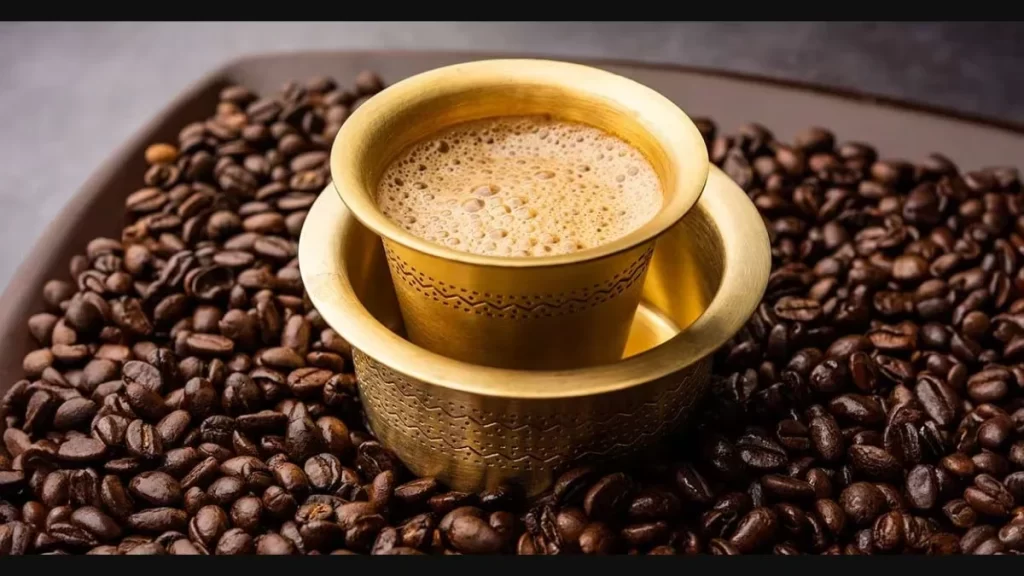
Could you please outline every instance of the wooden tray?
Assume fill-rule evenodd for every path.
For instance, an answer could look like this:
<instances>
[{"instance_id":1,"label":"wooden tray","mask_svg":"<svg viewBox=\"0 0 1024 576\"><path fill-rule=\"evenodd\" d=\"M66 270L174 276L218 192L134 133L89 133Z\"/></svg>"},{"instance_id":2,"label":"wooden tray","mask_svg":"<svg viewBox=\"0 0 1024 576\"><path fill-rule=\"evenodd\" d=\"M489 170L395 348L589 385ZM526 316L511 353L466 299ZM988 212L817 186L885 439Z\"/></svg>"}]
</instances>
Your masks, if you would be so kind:
<instances>
[{"instance_id":1,"label":"wooden tray","mask_svg":"<svg viewBox=\"0 0 1024 576\"><path fill-rule=\"evenodd\" d=\"M140 186L145 168L143 151L148 143L172 139L187 122L206 118L215 105L220 88L232 83L241 83L262 91L276 90L288 80L328 74L346 81L364 69L375 70L389 83L428 69L463 61L509 55L429 52L303 52L246 57L229 63L206 76L178 97L105 162L54 220L14 276L0 300L0 393L22 377L21 360L34 347L26 328L27 317L40 310L41 286L50 278L69 278L68 263L71 256L84 250L85 242L99 235L119 236L124 197ZM1024 156L1024 127L864 95L711 70L603 61L587 62L635 79L667 95L692 116L711 116L723 130L731 130L748 121L759 121L785 140L809 125L821 125L833 129L840 140L859 140L875 144L882 156L915 160L937 150L969 170L991 164L1016 165Z\"/></svg>"}]
</instances>

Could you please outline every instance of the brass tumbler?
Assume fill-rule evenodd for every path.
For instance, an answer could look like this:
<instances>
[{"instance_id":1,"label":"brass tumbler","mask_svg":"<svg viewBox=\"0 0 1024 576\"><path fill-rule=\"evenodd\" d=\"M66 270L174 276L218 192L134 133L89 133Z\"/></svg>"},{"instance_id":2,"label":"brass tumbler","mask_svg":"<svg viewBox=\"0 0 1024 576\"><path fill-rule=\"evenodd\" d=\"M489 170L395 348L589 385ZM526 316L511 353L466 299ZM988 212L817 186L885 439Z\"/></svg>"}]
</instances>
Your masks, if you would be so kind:
<instances>
[{"instance_id":1,"label":"brass tumbler","mask_svg":"<svg viewBox=\"0 0 1024 576\"><path fill-rule=\"evenodd\" d=\"M621 359L640 300L657 239L681 220L701 196L709 171L708 153L697 127L674 103L653 90L627 78L587 66L544 60L515 59L479 61L436 69L396 83L361 105L339 131L330 154L332 180L342 200L357 220L381 238L408 339L415 344L448 358L483 366L527 370L571 369L612 363ZM629 234L610 243L571 254L530 258L487 256L456 251L414 236L393 222L378 209L375 198L379 178L395 157L410 145L453 125L491 117L540 115L587 124L623 139L644 154L661 180L664 197L662 208L651 221Z\"/></svg>"},{"instance_id":2,"label":"brass tumbler","mask_svg":"<svg viewBox=\"0 0 1024 576\"><path fill-rule=\"evenodd\" d=\"M711 167L705 192L687 216L659 240L644 286L643 301L636 312L624 360L611 364L571 370L535 371L489 368L447 358L415 345L404 338L399 307L379 237L356 220L329 186L310 209L299 243L300 268L308 295L327 323L353 346L353 361L369 428L416 475L435 477L453 490L474 492L506 483L519 484L530 496L544 491L562 469L580 461L595 463L634 454L679 428L709 385L712 354L742 328L765 292L771 261L768 234L758 212L744 192L719 169Z\"/></svg>"}]
</instances>

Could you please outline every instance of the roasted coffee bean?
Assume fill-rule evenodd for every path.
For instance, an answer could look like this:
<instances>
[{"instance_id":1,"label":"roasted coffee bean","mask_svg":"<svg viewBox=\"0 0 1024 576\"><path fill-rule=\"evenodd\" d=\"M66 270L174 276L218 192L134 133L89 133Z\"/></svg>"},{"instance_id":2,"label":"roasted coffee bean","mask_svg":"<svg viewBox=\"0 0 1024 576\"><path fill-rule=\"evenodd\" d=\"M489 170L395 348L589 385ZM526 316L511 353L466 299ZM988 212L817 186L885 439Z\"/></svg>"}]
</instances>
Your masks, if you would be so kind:
<instances>
[{"instance_id":1,"label":"roasted coffee bean","mask_svg":"<svg viewBox=\"0 0 1024 576\"><path fill-rule=\"evenodd\" d=\"M291 541L277 533L269 532L257 538L255 542L256 550L256 554L261 555L292 555L296 553L295 546Z\"/></svg>"},{"instance_id":2,"label":"roasted coffee bean","mask_svg":"<svg viewBox=\"0 0 1024 576\"><path fill-rule=\"evenodd\" d=\"M184 510L166 507L158 507L144 510L134 513L127 517L127 525L134 530L146 533L160 533L172 530L180 531L186 529L188 515Z\"/></svg>"},{"instance_id":3,"label":"roasted coffee bean","mask_svg":"<svg viewBox=\"0 0 1024 576\"><path fill-rule=\"evenodd\" d=\"M981 474L974 478L974 485L966 488L964 492L963 497L972 508L981 515L998 518L1008 516L1015 502L1013 495L997 480L989 474Z\"/></svg>"},{"instance_id":4,"label":"roasted coffee bean","mask_svg":"<svg viewBox=\"0 0 1024 576\"><path fill-rule=\"evenodd\" d=\"M812 485L808 482L787 476L774 474L770 474L762 477L760 481L761 485L766 493L771 495L780 500L797 502L813 500L815 496L815 491Z\"/></svg>"},{"instance_id":5,"label":"roasted coffee bean","mask_svg":"<svg viewBox=\"0 0 1024 576\"><path fill-rule=\"evenodd\" d=\"M255 545L251 536L239 528L232 528L224 533L217 542L214 553L217 555L248 555L255 553Z\"/></svg>"},{"instance_id":6,"label":"roasted coffee bean","mask_svg":"<svg viewBox=\"0 0 1024 576\"><path fill-rule=\"evenodd\" d=\"M87 531L100 542L109 542L114 541L120 537L122 533L122 529L115 520L97 508L89 506L76 509L70 516L70 523Z\"/></svg>"},{"instance_id":7,"label":"roasted coffee bean","mask_svg":"<svg viewBox=\"0 0 1024 576\"><path fill-rule=\"evenodd\" d=\"M584 509L591 518L602 520L614 519L624 514L628 509L632 495L633 487L631 480L626 474L616 473L601 478L595 482L585 495L583 503Z\"/></svg>"},{"instance_id":8,"label":"roasted coffee bean","mask_svg":"<svg viewBox=\"0 0 1024 576\"><path fill-rule=\"evenodd\" d=\"M886 497L875 485L865 482L856 482L842 491L839 502L849 519L858 525L865 525L870 523L886 508Z\"/></svg>"},{"instance_id":9,"label":"roasted coffee bean","mask_svg":"<svg viewBox=\"0 0 1024 576\"><path fill-rule=\"evenodd\" d=\"M86 428L96 415L98 410L97 404L92 400L85 398L71 398L60 405L54 415L53 424L56 429L63 431Z\"/></svg>"},{"instance_id":10,"label":"roasted coffee bean","mask_svg":"<svg viewBox=\"0 0 1024 576\"><path fill-rule=\"evenodd\" d=\"M181 502L182 498L182 492L181 485L171 476L163 472L155 471L140 473L131 479L128 487L130 492L135 498L146 502L154 506L172 506Z\"/></svg>"},{"instance_id":11,"label":"roasted coffee bean","mask_svg":"<svg viewBox=\"0 0 1024 576\"><path fill-rule=\"evenodd\" d=\"M760 435L748 434L739 438L736 442L740 458L746 465L754 469L765 470L777 469L786 464L788 459L784 447L771 440Z\"/></svg>"},{"instance_id":12,"label":"roasted coffee bean","mask_svg":"<svg viewBox=\"0 0 1024 576\"><path fill-rule=\"evenodd\" d=\"M202 554L198 548L191 542L185 539L177 539L166 548L169 555L200 555Z\"/></svg>"},{"instance_id":13,"label":"roasted coffee bean","mask_svg":"<svg viewBox=\"0 0 1024 576\"><path fill-rule=\"evenodd\" d=\"M640 493L635 497L630 505L628 513L630 518L635 521L648 521L669 520L678 516L682 509L682 504L678 496L666 489L649 489Z\"/></svg>"},{"instance_id":14,"label":"roasted coffee bean","mask_svg":"<svg viewBox=\"0 0 1024 576\"><path fill-rule=\"evenodd\" d=\"M247 496L239 499L232 506L230 515L232 524L234 527L242 529L251 534L255 533L259 530L262 520L263 508L261 500L254 496Z\"/></svg>"},{"instance_id":15,"label":"roasted coffee bean","mask_svg":"<svg viewBox=\"0 0 1024 576\"><path fill-rule=\"evenodd\" d=\"M438 482L432 478L424 478L415 480L395 487L393 495L399 501L409 506L413 506L423 504L438 490L439 486Z\"/></svg>"},{"instance_id":16,"label":"roasted coffee bean","mask_svg":"<svg viewBox=\"0 0 1024 576\"><path fill-rule=\"evenodd\" d=\"M311 418L304 411L300 414L293 413L288 424L285 436L286 450L293 461L302 462L322 451L323 445L320 434Z\"/></svg>"},{"instance_id":17,"label":"roasted coffee bean","mask_svg":"<svg viewBox=\"0 0 1024 576\"><path fill-rule=\"evenodd\" d=\"M62 460L71 463L82 464L95 461L101 459L106 453L107 447L104 443L97 439L86 437L80 437L67 440L60 445L57 452L57 456Z\"/></svg>"},{"instance_id":18,"label":"roasted coffee bean","mask_svg":"<svg viewBox=\"0 0 1024 576\"><path fill-rule=\"evenodd\" d=\"M771 543L775 537L778 527L778 518L775 512L768 508L755 508L740 520L733 534L728 541L741 553L750 553L758 550Z\"/></svg>"},{"instance_id":19,"label":"roasted coffee bean","mask_svg":"<svg viewBox=\"0 0 1024 576\"><path fill-rule=\"evenodd\" d=\"M934 507L939 497L939 484L938 475L933 467L929 465L919 465L910 470L906 478L906 492L910 505L919 510L928 510Z\"/></svg>"},{"instance_id":20,"label":"roasted coffee bean","mask_svg":"<svg viewBox=\"0 0 1024 576\"><path fill-rule=\"evenodd\" d=\"M163 447L160 438L153 425L149 424L137 419L131 422L126 429L124 443L129 454L144 459L156 459L163 455Z\"/></svg>"},{"instance_id":21,"label":"roasted coffee bean","mask_svg":"<svg viewBox=\"0 0 1024 576\"><path fill-rule=\"evenodd\" d=\"M100 498L105 510L115 517L122 520L128 517L132 512L134 504L122 482L117 476L111 475L107 475L101 480L100 487Z\"/></svg>"},{"instance_id":22,"label":"roasted coffee bean","mask_svg":"<svg viewBox=\"0 0 1024 576\"><path fill-rule=\"evenodd\" d=\"M223 509L217 506L203 506L190 521L188 527L189 537L195 542L202 545L207 550L216 545L220 538L230 527L228 516Z\"/></svg>"},{"instance_id":23,"label":"roasted coffee bean","mask_svg":"<svg viewBox=\"0 0 1024 576\"><path fill-rule=\"evenodd\" d=\"M238 477L224 476L213 481L205 491L207 497L211 502L221 506L228 506L244 494L246 490L245 481Z\"/></svg>"},{"instance_id":24,"label":"roasted coffee bean","mask_svg":"<svg viewBox=\"0 0 1024 576\"><path fill-rule=\"evenodd\" d=\"M296 499L293 495L282 488L277 486L272 486L264 492L262 499L263 507L269 515L279 520L291 517L297 508L297 503Z\"/></svg>"},{"instance_id":25,"label":"roasted coffee bean","mask_svg":"<svg viewBox=\"0 0 1024 576\"><path fill-rule=\"evenodd\" d=\"M830 462L841 458L844 450L844 441L838 424L830 414L822 411L812 417L809 424L810 435L813 446L822 459Z\"/></svg>"},{"instance_id":26,"label":"roasted coffee bean","mask_svg":"<svg viewBox=\"0 0 1024 576\"><path fill-rule=\"evenodd\" d=\"M390 470L397 473L401 470L401 465L397 457L389 450L377 442L371 441L361 443L358 448L357 452L356 463L358 470L366 477L373 478L383 471Z\"/></svg>"},{"instance_id":27,"label":"roasted coffee bean","mask_svg":"<svg viewBox=\"0 0 1024 576\"><path fill-rule=\"evenodd\" d=\"M458 551L467 554L491 554L499 552L502 546L502 539L499 533L490 526L485 519L474 515L465 514L455 517L445 531L445 536L450 544Z\"/></svg>"},{"instance_id":28,"label":"roasted coffee bean","mask_svg":"<svg viewBox=\"0 0 1024 576\"><path fill-rule=\"evenodd\" d=\"M580 549L584 554L595 555L606 555L615 553L618 549L618 545L615 533L605 524L598 522L592 522L580 533L578 544Z\"/></svg>"},{"instance_id":29,"label":"roasted coffee bean","mask_svg":"<svg viewBox=\"0 0 1024 576\"><path fill-rule=\"evenodd\" d=\"M977 515L973 508L964 500L960 499L956 499L948 502L944 505L942 509L945 516L952 525L961 529L966 529L971 527L977 522Z\"/></svg>"},{"instance_id":30,"label":"roasted coffee bean","mask_svg":"<svg viewBox=\"0 0 1024 576\"><path fill-rule=\"evenodd\" d=\"M901 474L902 470L897 460L890 454L883 449L875 446L865 445L853 445L848 450L848 456L853 467L859 472L869 478L882 480L896 478Z\"/></svg>"}]
</instances>

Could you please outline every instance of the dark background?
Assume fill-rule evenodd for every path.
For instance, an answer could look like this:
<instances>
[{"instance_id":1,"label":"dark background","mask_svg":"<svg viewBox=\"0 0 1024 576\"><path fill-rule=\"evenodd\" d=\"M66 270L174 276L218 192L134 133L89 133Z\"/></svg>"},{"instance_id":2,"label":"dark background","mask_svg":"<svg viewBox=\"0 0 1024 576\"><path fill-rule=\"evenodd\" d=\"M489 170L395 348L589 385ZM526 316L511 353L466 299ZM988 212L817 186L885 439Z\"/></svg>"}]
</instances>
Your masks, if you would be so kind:
<instances>
[{"instance_id":1,"label":"dark background","mask_svg":"<svg viewBox=\"0 0 1024 576\"><path fill-rule=\"evenodd\" d=\"M252 52L310 49L434 49L518 52L556 56L601 57L706 66L818 83L942 106L1024 123L1024 25L1017 23L567 23L549 22L537 23L94 23L0 23L0 155L0 285L4 285L47 223L107 155L192 81L227 59ZM758 110L750 110L749 119L758 120Z\"/></svg>"}]
</instances>

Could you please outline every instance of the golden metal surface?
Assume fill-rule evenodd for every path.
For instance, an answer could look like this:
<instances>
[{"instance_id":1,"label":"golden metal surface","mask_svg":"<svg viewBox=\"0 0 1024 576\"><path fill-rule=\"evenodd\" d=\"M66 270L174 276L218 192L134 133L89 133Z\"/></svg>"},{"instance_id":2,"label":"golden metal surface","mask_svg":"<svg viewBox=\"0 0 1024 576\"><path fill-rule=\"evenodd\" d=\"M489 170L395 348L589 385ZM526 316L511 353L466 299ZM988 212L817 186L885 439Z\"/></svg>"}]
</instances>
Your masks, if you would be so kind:
<instances>
[{"instance_id":1,"label":"golden metal surface","mask_svg":"<svg viewBox=\"0 0 1024 576\"><path fill-rule=\"evenodd\" d=\"M331 152L331 177L344 203L364 225L381 237L407 334L412 342L449 358L492 367L541 370L568 369L611 363L621 359L657 238L681 219L698 199L708 174L707 150L695 125L675 104L646 86L603 70L570 63L525 59L477 61L433 70L396 83L360 106L340 129ZM376 207L375 194L380 176L397 154L411 144L454 124L488 117L541 114L588 124L621 137L646 155L661 180L665 199L662 210L647 224L615 242L573 254L531 258L485 256L456 251L413 236L384 216Z\"/></svg>"},{"instance_id":2,"label":"golden metal surface","mask_svg":"<svg viewBox=\"0 0 1024 576\"><path fill-rule=\"evenodd\" d=\"M741 328L762 298L770 269L769 238L760 216L745 194L718 169L711 167L705 191L689 214L669 231L657 245L644 286L644 300L634 324L628 358L611 364L572 370L515 370L478 366L439 355L404 339L400 310L389 277L385 254L377 235L357 220L330 187L321 194L306 218L299 245L300 267L308 295L328 323L352 344L361 395L371 429L417 474L435 476L456 490L474 491L503 482L519 482L531 495L546 489L559 469L576 459L619 457L649 445L678 425L707 386L711 354Z\"/></svg>"}]
</instances>

